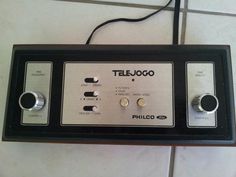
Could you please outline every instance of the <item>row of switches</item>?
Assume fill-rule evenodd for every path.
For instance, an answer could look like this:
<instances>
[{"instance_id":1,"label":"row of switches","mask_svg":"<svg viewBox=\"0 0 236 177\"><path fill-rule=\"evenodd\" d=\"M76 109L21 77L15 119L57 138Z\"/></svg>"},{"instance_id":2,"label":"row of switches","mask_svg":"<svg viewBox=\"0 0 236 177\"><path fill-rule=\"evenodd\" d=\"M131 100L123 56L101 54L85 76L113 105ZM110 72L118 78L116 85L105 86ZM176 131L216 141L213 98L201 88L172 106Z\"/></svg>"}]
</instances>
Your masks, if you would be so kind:
<instances>
[{"instance_id":1,"label":"row of switches","mask_svg":"<svg viewBox=\"0 0 236 177\"><path fill-rule=\"evenodd\" d=\"M90 106L84 106L83 109L85 111L92 112L96 112L98 111L98 107L94 105ZM99 93L98 91L87 91L89 92L84 92L84 96L87 97L96 97L100 94ZM92 77L90 78L86 78L85 77L84 82L89 83L96 83L100 80L96 77Z\"/></svg>"}]
</instances>

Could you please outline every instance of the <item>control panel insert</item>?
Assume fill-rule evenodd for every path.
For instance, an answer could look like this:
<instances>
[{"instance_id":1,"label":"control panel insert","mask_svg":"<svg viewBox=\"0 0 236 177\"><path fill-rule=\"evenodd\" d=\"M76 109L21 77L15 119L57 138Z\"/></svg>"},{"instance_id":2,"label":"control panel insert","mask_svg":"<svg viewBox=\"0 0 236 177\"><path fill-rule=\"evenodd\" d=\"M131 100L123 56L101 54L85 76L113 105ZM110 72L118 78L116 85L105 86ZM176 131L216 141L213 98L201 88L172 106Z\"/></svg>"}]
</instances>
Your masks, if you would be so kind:
<instances>
[{"instance_id":1,"label":"control panel insert","mask_svg":"<svg viewBox=\"0 0 236 177\"><path fill-rule=\"evenodd\" d=\"M130 62L118 63L101 62L93 63L71 62L64 63L63 95L62 114L61 121L62 125L87 125L89 124L99 126L116 126L120 125L129 126L145 126L168 127L174 127L174 103L173 68L173 63L169 62L147 63L128 63ZM87 78L96 78L94 82L87 82ZM97 77L88 77L92 75Z\"/></svg>"}]
</instances>

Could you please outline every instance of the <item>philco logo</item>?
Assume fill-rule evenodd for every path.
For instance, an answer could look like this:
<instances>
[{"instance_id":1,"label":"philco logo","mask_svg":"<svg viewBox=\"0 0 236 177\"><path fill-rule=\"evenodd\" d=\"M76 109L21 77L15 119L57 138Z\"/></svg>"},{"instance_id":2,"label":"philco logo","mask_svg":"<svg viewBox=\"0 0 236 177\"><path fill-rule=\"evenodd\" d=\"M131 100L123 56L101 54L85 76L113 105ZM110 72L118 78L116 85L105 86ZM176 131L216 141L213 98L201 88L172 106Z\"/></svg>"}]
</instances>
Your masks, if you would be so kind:
<instances>
[{"instance_id":1,"label":"philco logo","mask_svg":"<svg viewBox=\"0 0 236 177\"><path fill-rule=\"evenodd\" d=\"M163 115L157 115L159 116L151 115L132 115L132 119L162 119L160 120L165 119L167 119L167 116Z\"/></svg>"},{"instance_id":2,"label":"philco logo","mask_svg":"<svg viewBox=\"0 0 236 177\"><path fill-rule=\"evenodd\" d=\"M135 71L127 70L112 70L112 71L114 74L114 76L152 76L156 73L152 70L133 70Z\"/></svg>"}]
</instances>

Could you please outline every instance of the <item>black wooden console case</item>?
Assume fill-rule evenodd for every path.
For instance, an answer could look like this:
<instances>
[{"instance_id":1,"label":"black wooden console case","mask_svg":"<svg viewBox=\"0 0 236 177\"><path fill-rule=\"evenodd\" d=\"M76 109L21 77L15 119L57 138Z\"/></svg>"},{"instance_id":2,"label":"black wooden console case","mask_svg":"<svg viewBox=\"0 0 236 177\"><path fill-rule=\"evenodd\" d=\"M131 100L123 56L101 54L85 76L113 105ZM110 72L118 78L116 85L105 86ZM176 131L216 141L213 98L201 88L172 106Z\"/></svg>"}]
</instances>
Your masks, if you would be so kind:
<instances>
[{"instance_id":1,"label":"black wooden console case","mask_svg":"<svg viewBox=\"0 0 236 177\"><path fill-rule=\"evenodd\" d=\"M230 52L229 46L215 45L124 45L15 45L13 48L12 61L7 100L3 133L3 141L52 142L98 143L121 144L140 144L163 145L234 145L235 141L234 102ZM174 63L175 127L171 128L139 127L107 127L85 126L61 126L60 122L62 87L63 63L67 61L91 61L95 62L106 61L150 61L154 62L163 61L170 61ZM188 128L186 124L186 96L185 63L190 61L209 61L215 63L216 85L216 94L219 100L220 104L217 112L218 124L217 128ZM29 61L49 61L53 62L53 66L49 126L24 126L20 124L20 120L21 110L18 104L18 99L23 90L23 84L25 72L25 63Z\"/></svg>"}]
</instances>

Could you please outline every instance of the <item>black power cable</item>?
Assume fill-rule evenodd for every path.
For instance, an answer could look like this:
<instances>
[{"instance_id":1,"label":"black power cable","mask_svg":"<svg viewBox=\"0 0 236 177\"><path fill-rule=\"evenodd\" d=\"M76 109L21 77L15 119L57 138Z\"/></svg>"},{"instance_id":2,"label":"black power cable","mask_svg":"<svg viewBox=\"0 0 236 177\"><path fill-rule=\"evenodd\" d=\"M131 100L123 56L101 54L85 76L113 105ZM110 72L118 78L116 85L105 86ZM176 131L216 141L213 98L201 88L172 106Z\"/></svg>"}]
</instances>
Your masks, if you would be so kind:
<instances>
[{"instance_id":1,"label":"black power cable","mask_svg":"<svg viewBox=\"0 0 236 177\"><path fill-rule=\"evenodd\" d=\"M95 27L93 31L91 33L89 37L86 42L87 45L91 43L90 42L94 34L97 30L103 26L104 26L110 23L119 22L123 21L124 22L139 22L145 20L154 15L158 13L164 9L169 6L169 4L174 0L169 0L167 4L156 11L143 17L134 19L126 18L122 18L112 19L104 22ZM175 5L174 19L173 36L173 44L178 44L178 36L179 20L180 2L180 0L176 0Z\"/></svg>"},{"instance_id":2,"label":"black power cable","mask_svg":"<svg viewBox=\"0 0 236 177\"><path fill-rule=\"evenodd\" d=\"M175 6L174 15L173 30L173 44L178 44L179 30L179 20L180 4L180 0L175 0Z\"/></svg>"},{"instance_id":3,"label":"black power cable","mask_svg":"<svg viewBox=\"0 0 236 177\"><path fill-rule=\"evenodd\" d=\"M90 35L86 42L86 44L90 44L90 42L94 34L97 30L103 26L109 24L109 23L118 22L122 22L120 21L127 22L139 22L145 20L161 11L167 7L169 6L169 5L172 1L173 0L169 0L169 1L166 5L154 12L143 17L135 19L125 18L121 18L113 19L106 21L102 23L96 27L95 28Z\"/></svg>"}]
</instances>

